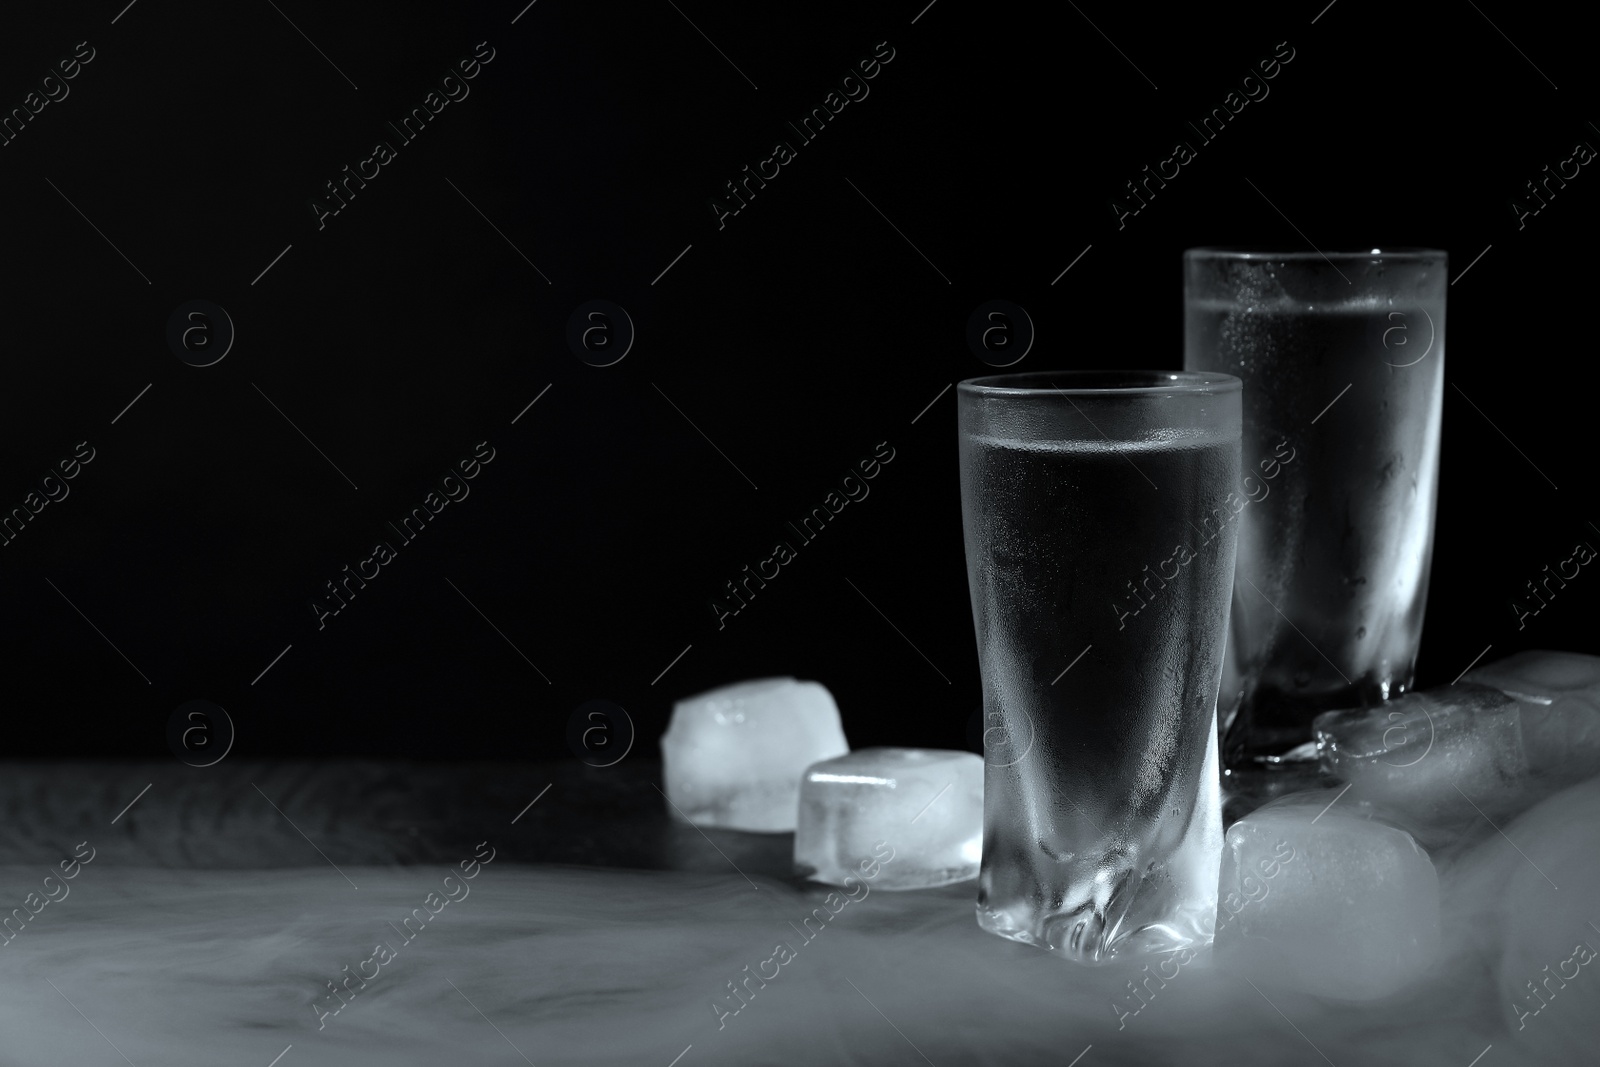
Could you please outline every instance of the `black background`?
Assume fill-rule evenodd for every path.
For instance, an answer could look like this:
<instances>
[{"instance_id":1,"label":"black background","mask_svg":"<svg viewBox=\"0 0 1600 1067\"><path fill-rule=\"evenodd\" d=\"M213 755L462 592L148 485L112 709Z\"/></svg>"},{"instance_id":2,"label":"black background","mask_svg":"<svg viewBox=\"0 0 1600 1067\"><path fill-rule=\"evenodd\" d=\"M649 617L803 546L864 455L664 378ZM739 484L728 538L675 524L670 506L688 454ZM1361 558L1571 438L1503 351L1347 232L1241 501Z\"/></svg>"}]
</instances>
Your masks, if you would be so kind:
<instances>
[{"instance_id":1,"label":"black background","mask_svg":"<svg viewBox=\"0 0 1600 1067\"><path fill-rule=\"evenodd\" d=\"M585 4L554 0L488 4L213 4L114 0L8 12L0 51L0 107L11 109L83 39L97 56L0 154L6 355L0 367L0 510L19 506L45 469L86 439L97 457L0 555L6 755L166 757L166 719L184 701L204 697L229 709L240 755L561 756L572 710L597 697L626 707L648 752L677 697L747 677L784 673L824 681L837 696L851 742L965 747L980 694L960 530L952 382L990 371L964 343L968 313L992 297L1024 305L1039 339L1018 368L1181 365L1181 250L1210 242L1340 250L1409 243L1449 250L1452 284L1439 521L1419 684L1447 683L1472 661L1535 646L1598 652L1591 616L1600 581L1586 570L1521 631L1509 603L1524 583L1600 534L1591 524L1591 235L1600 186L1587 167L1519 231L1511 198L1595 129L1588 41L1565 12L1465 3L1406 9L1369 0L1242 6L966 4ZM896 458L811 546L720 632L709 600L882 441ZM322 631L307 602L483 439L497 458ZM456 64L485 39L496 53L470 87L320 232L307 204ZM895 50L870 87L722 230L707 203L882 40ZM1286 40L1295 59L1141 214L1119 227L1109 201ZM564 343L568 314L591 297L621 303L639 329L628 358L606 369L583 364ZM194 369L166 347L167 316L190 298L222 304L238 331L226 360Z\"/></svg>"}]
</instances>

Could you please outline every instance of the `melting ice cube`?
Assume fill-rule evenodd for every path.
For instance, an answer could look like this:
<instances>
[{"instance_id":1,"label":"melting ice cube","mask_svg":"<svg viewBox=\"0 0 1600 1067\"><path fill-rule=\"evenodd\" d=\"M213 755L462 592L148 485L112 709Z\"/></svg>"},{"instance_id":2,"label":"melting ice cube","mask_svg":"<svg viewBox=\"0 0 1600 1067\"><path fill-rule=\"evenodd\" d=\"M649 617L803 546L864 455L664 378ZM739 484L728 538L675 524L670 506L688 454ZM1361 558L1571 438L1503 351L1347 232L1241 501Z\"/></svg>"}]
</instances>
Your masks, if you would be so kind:
<instances>
[{"instance_id":1,"label":"melting ice cube","mask_svg":"<svg viewBox=\"0 0 1600 1067\"><path fill-rule=\"evenodd\" d=\"M1377 820L1372 807L1328 789L1283 796L1243 818L1226 831L1214 956L1219 965L1263 981L1325 997L1355 1001L1386 997L1427 973L1439 955L1439 883L1431 860L1409 833Z\"/></svg>"},{"instance_id":2,"label":"melting ice cube","mask_svg":"<svg viewBox=\"0 0 1600 1067\"><path fill-rule=\"evenodd\" d=\"M901 748L868 748L814 764L806 772L800 788L800 812L794 847L796 872L829 884L841 884L850 876L882 889L910 889L942 885L977 877L982 850L984 765L980 756L960 751ZM862 874L880 842L893 850L893 857L870 879Z\"/></svg>"},{"instance_id":3,"label":"melting ice cube","mask_svg":"<svg viewBox=\"0 0 1600 1067\"><path fill-rule=\"evenodd\" d=\"M719 688L677 701L668 727L661 740L666 792L674 816L680 816L697 825L767 832L793 831L796 826L800 778L808 765L849 751L836 705L828 689L816 682L783 677L753 680Z\"/></svg>"},{"instance_id":4,"label":"melting ice cube","mask_svg":"<svg viewBox=\"0 0 1600 1067\"><path fill-rule=\"evenodd\" d=\"M1498 688L1516 699L1522 708L1522 732L1531 771L1565 783L1600 775L1600 657L1575 653L1536 650L1522 652L1470 672L1465 679Z\"/></svg>"},{"instance_id":5,"label":"melting ice cube","mask_svg":"<svg viewBox=\"0 0 1600 1067\"><path fill-rule=\"evenodd\" d=\"M1595 886L1600 883L1600 782L1598 778L1558 793L1504 827L1515 848L1496 835L1480 844L1469 861L1480 869L1474 872L1499 908L1489 923L1499 940L1498 987L1500 1004L1509 1032L1508 1051L1516 1062L1573 1064L1593 1059L1600 1006L1600 910L1595 907Z\"/></svg>"},{"instance_id":6,"label":"melting ice cube","mask_svg":"<svg viewBox=\"0 0 1600 1067\"><path fill-rule=\"evenodd\" d=\"M1486 819L1508 814L1526 805L1528 765L1523 746L1518 703L1500 691L1484 685L1461 683L1399 698L1370 708L1323 713L1312 723L1324 772L1351 784L1351 800L1372 802L1385 810L1430 847L1451 842L1464 833L1493 832Z\"/></svg>"}]
</instances>

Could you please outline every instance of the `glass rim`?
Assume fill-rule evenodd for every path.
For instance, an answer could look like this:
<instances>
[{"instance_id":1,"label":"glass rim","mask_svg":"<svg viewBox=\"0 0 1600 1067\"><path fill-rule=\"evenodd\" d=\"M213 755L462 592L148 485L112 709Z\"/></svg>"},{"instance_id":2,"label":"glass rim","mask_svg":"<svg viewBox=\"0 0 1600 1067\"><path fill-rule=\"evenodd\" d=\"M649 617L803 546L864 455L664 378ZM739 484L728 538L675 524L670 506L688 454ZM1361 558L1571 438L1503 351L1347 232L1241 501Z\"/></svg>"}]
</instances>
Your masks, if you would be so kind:
<instances>
[{"instance_id":1,"label":"glass rim","mask_svg":"<svg viewBox=\"0 0 1600 1067\"><path fill-rule=\"evenodd\" d=\"M1283 261L1302 262L1323 260L1333 262L1347 262L1365 260L1379 260L1389 262L1413 262L1448 259L1448 253L1443 249L1421 246L1397 246L1360 251L1278 250L1253 246L1197 246L1185 250L1183 258L1202 260L1224 259L1251 261Z\"/></svg>"},{"instance_id":2,"label":"glass rim","mask_svg":"<svg viewBox=\"0 0 1600 1067\"><path fill-rule=\"evenodd\" d=\"M1034 371L976 377L958 382L957 392L976 397L1046 397L1054 395L1073 397L1152 396L1177 394L1199 396L1241 392L1243 383L1237 376L1220 372L1137 369L1073 369L1054 371ZM1102 379L1123 378L1128 384L1096 385L1070 385L1071 379Z\"/></svg>"}]
</instances>

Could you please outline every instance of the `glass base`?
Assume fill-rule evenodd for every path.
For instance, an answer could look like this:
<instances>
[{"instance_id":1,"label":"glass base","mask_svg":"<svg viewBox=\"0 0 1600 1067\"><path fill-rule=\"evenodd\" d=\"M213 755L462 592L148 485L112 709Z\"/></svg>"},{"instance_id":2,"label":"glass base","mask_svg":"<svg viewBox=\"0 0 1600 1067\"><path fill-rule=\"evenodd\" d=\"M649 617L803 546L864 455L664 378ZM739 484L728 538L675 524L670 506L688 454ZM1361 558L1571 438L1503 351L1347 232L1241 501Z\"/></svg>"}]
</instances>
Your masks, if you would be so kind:
<instances>
[{"instance_id":1,"label":"glass base","mask_svg":"<svg viewBox=\"0 0 1600 1067\"><path fill-rule=\"evenodd\" d=\"M996 820L999 791L986 796L986 834L976 914L980 928L1002 937L1051 951L1086 965L1210 946L1214 935L1223 839L1217 732L1212 725L1192 810L1166 818L1130 819L1120 827L1097 828L1080 822L1075 835L1062 835L1058 824L1047 824L1056 836L1028 835L1026 818Z\"/></svg>"},{"instance_id":2,"label":"glass base","mask_svg":"<svg viewBox=\"0 0 1600 1067\"><path fill-rule=\"evenodd\" d=\"M1201 951L1208 950L1213 939L1215 923L1215 905L1213 901L1209 907L1199 906L1182 909L1168 922L1149 925L1130 933L1108 939L1106 922L1091 909L1061 914L1014 914L990 908L981 903L975 909L978 926L989 933L1060 954L1076 962L1094 965L1169 954L1186 949Z\"/></svg>"},{"instance_id":3,"label":"glass base","mask_svg":"<svg viewBox=\"0 0 1600 1067\"><path fill-rule=\"evenodd\" d=\"M1352 684L1318 692L1289 691L1263 686L1239 698L1232 711L1223 716L1222 754L1224 767L1230 769L1249 767L1279 759L1294 761L1307 744L1314 743L1312 723L1317 716L1328 711L1375 706L1403 695L1412 688L1410 682L1384 676L1361 678Z\"/></svg>"},{"instance_id":4,"label":"glass base","mask_svg":"<svg viewBox=\"0 0 1600 1067\"><path fill-rule=\"evenodd\" d=\"M1221 777L1223 825L1225 829L1270 801L1286 794L1319 788L1327 784L1321 774L1313 743L1308 743L1280 756L1261 756L1224 770Z\"/></svg>"}]
</instances>

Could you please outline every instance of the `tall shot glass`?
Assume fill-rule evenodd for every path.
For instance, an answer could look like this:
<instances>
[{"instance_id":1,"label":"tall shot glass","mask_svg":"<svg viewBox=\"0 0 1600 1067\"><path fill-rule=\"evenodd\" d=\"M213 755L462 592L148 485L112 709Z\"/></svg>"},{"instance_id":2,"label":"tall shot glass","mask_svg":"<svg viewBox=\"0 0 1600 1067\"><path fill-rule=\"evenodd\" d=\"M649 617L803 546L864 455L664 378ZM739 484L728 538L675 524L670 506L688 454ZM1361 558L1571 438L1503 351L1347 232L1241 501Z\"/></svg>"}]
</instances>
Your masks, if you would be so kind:
<instances>
[{"instance_id":1,"label":"tall shot glass","mask_svg":"<svg viewBox=\"0 0 1600 1067\"><path fill-rule=\"evenodd\" d=\"M1087 962L1208 945L1214 930L1222 838L1216 711L1239 524L1215 517L1240 486L1241 384L1228 374L1142 371L1007 374L964 381L958 388L960 471L966 558L982 678L985 721L984 844L976 917L982 929Z\"/></svg>"},{"instance_id":2,"label":"tall shot glass","mask_svg":"<svg viewBox=\"0 0 1600 1067\"><path fill-rule=\"evenodd\" d=\"M1245 381L1243 455L1250 506L1241 514L1237 579L1221 700L1224 763L1232 769L1258 765L1310 740L1310 720L1322 710L1372 705L1411 689L1428 588L1437 493L1445 336L1447 254L1431 249L1397 249L1347 253L1269 253L1200 248L1185 252L1186 369L1235 375Z\"/></svg>"}]
</instances>

